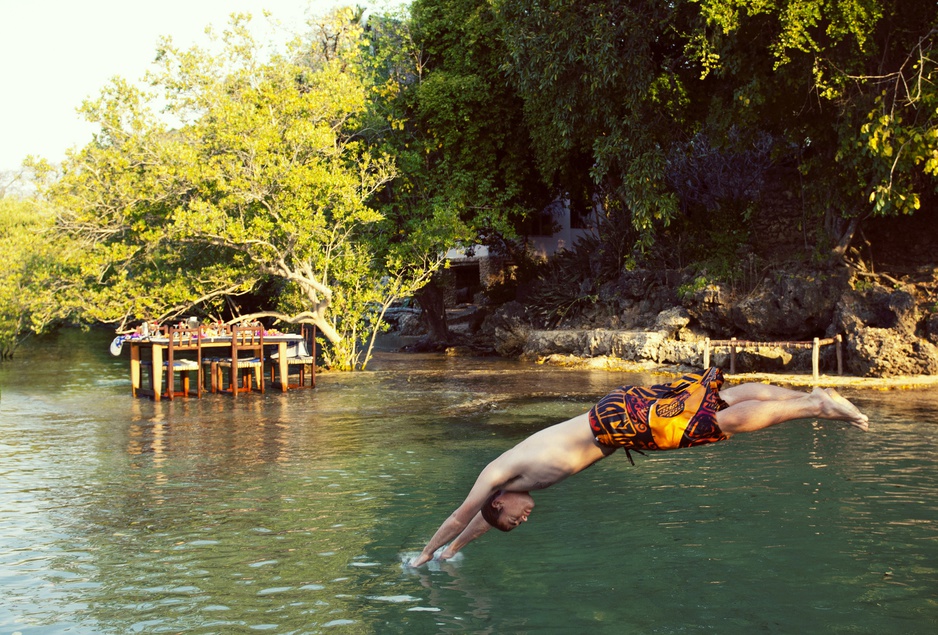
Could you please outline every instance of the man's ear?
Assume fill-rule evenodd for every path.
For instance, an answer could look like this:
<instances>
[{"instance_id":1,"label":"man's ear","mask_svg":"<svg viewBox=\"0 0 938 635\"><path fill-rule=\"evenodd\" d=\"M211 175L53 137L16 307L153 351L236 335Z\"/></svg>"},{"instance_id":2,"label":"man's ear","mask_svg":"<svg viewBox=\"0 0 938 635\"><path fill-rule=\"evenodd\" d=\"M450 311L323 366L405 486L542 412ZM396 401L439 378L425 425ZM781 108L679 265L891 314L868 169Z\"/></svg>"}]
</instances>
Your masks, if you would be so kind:
<instances>
[{"instance_id":1,"label":"man's ear","mask_svg":"<svg viewBox=\"0 0 938 635\"><path fill-rule=\"evenodd\" d=\"M495 498L491 503L491 507L496 510L500 511L504 506L504 502L500 499L502 498Z\"/></svg>"}]
</instances>

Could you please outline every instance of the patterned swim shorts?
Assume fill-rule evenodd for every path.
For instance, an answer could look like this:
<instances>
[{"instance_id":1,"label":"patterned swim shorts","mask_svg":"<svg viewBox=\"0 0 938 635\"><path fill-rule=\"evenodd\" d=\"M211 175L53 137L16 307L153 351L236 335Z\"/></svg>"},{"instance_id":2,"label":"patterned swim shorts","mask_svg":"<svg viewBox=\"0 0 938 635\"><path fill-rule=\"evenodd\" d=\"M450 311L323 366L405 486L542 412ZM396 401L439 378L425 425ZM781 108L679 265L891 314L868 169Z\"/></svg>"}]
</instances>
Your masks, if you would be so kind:
<instances>
[{"instance_id":1,"label":"patterned swim shorts","mask_svg":"<svg viewBox=\"0 0 938 635\"><path fill-rule=\"evenodd\" d=\"M603 398L589 411L589 420L592 431L600 444L611 447L641 450L668 450L721 441L728 438L717 425L716 414L728 405L718 395L724 381L720 368L711 368L702 374L686 374L675 382L647 387L637 386L622 386Z\"/></svg>"}]
</instances>

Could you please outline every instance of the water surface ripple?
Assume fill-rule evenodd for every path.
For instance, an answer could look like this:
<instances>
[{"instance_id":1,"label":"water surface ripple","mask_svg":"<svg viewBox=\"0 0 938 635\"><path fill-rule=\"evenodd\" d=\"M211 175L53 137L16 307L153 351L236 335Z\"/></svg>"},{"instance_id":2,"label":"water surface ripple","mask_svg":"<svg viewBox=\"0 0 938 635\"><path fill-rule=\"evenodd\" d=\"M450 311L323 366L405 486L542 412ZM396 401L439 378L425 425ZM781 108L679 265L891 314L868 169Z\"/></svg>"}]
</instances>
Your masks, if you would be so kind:
<instances>
[{"instance_id":1,"label":"water surface ripple","mask_svg":"<svg viewBox=\"0 0 938 635\"><path fill-rule=\"evenodd\" d=\"M559 369L506 361L381 354L370 373L322 376L317 390L157 402L130 399L125 360L107 355L108 335L70 333L30 343L14 362L0 364L0 633L572 633L933 633L938 625L938 488L936 482L938 397L932 392L858 392L849 394L872 418L870 434L829 422L801 421L713 446L636 457L636 467L618 455L543 493L530 522L510 535L489 533L452 562L414 570L403 566L461 499L484 463L533 431L586 410L596 398L618 384L655 381L655 376Z\"/></svg>"}]
</instances>

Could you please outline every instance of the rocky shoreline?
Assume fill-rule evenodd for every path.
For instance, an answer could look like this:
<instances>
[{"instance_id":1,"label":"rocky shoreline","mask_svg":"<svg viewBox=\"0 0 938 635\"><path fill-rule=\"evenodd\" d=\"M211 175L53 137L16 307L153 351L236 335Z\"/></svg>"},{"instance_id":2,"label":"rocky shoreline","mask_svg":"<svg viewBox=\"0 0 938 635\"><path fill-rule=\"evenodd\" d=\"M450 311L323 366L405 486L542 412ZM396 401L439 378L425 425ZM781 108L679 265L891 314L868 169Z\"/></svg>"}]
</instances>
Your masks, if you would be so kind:
<instances>
[{"instance_id":1,"label":"rocky shoreline","mask_svg":"<svg viewBox=\"0 0 938 635\"><path fill-rule=\"evenodd\" d=\"M449 355L495 355L549 364L671 374L702 367L703 340L737 338L760 342L805 341L842 335L844 375L839 377L834 346L820 348L819 380L812 377L812 351L768 346L737 352L735 381L762 381L799 386L849 386L883 389L923 388L938 385L938 269L928 266L902 275L874 275L845 267L821 269L794 268L776 273L772 281L765 281L744 293L717 283L701 283L689 273L675 280L661 280L661 273L650 271L624 272L616 282L603 289L592 313L559 328L540 328L523 303L513 301L498 306L466 305L450 311L448 318L454 341L447 343ZM419 315L411 314L395 326L403 335L420 335ZM729 352L718 349L711 354L710 364L729 369Z\"/></svg>"}]
</instances>

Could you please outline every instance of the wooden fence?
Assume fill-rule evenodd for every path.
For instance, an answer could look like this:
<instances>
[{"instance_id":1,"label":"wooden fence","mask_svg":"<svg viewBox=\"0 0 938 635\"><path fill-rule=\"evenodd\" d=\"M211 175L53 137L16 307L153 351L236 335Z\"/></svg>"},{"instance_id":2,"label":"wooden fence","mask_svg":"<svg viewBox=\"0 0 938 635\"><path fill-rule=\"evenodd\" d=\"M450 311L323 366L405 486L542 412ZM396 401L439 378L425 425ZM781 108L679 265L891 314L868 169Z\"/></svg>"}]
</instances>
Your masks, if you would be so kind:
<instances>
[{"instance_id":1,"label":"wooden fence","mask_svg":"<svg viewBox=\"0 0 938 635\"><path fill-rule=\"evenodd\" d=\"M789 341L763 342L733 339L727 340L717 340L705 339L703 345L703 366L706 370L709 366L711 349L722 348L728 348L730 352L730 374L736 374L736 356L737 350L746 350L762 348L803 349L812 349L812 364L813 376L816 380L819 376L819 359L820 347L832 344L836 346L837 367L838 375L843 375L842 338L839 334L834 337L822 339L816 338L811 341Z\"/></svg>"}]
</instances>

